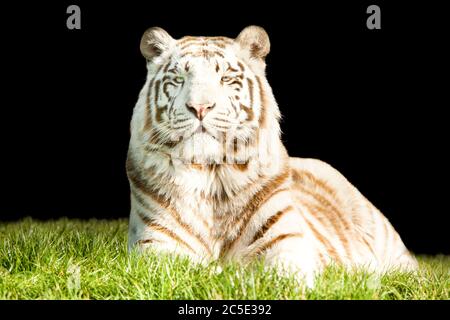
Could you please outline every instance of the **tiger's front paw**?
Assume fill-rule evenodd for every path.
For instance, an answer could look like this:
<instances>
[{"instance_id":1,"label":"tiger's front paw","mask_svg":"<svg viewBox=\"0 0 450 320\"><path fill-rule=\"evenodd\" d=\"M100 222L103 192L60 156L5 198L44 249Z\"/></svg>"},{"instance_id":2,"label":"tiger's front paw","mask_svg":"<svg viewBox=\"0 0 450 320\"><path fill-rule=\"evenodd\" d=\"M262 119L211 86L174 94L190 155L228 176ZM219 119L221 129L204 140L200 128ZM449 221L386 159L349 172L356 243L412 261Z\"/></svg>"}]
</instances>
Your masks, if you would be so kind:
<instances>
[{"instance_id":1,"label":"tiger's front paw","mask_svg":"<svg viewBox=\"0 0 450 320\"><path fill-rule=\"evenodd\" d=\"M267 267L275 268L278 274L284 277L294 278L298 282L299 286L305 286L308 288L313 288L314 284L316 269L316 264L312 261L308 261L301 258L289 252L279 254L266 262Z\"/></svg>"}]
</instances>

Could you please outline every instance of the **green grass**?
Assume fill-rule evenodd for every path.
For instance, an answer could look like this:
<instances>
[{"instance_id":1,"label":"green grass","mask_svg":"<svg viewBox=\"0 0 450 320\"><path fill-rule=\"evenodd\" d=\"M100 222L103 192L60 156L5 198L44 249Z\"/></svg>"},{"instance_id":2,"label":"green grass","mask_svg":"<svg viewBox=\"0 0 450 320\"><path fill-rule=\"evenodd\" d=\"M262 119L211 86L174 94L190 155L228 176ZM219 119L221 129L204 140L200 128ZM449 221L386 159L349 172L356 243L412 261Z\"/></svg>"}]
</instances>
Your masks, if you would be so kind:
<instances>
[{"instance_id":1,"label":"green grass","mask_svg":"<svg viewBox=\"0 0 450 320\"><path fill-rule=\"evenodd\" d=\"M0 223L0 299L450 299L450 258L445 256L419 257L421 268L419 274L391 273L380 278L362 271L351 273L335 267L330 267L317 279L315 289L303 290L292 279L282 278L272 271L264 271L260 262L245 268L235 264L226 265L221 273L214 272L214 266L202 267L190 263L184 259L155 254L140 256L133 254L129 255L126 250L127 220L103 221L96 220L84 221L62 219L56 221L42 222L27 219L13 223Z\"/></svg>"}]
</instances>

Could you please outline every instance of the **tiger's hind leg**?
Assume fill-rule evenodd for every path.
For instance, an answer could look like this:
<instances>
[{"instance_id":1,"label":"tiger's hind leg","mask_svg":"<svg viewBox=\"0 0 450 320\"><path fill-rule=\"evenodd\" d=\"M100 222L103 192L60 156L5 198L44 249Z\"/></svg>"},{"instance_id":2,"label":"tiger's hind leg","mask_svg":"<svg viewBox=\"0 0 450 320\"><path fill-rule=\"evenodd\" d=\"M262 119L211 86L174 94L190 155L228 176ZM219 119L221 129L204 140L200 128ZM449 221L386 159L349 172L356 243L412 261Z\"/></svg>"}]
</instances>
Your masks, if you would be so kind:
<instances>
[{"instance_id":1,"label":"tiger's hind leg","mask_svg":"<svg viewBox=\"0 0 450 320\"><path fill-rule=\"evenodd\" d=\"M392 257L385 262L385 270L397 270L401 272L412 272L417 271L419 266L417 259L406 249L407 248L403 246L393 254Z\"/></svg>"},{"instance_id":2,"label":"tiger's hind leg","mask_svg":"<svg viewBox=\"0 0 450 320\"><path fill-rule=\"evenodd\" d=\"M397 265L401 270L406 271L417 271L417 270L419 266L418 262L414 256L413 256L408 252L406 252L400 256L397 261Z\"/></svg>"},{"instance_id":3,"label":"tiger's hind leg","mask_svg":"<svg viewBox=\"0 0 450 320\"><path fill-rule=\"evenodd\" d=\"M374 233L373 239L375 239L373 246L376 250L376 255L378 259L381 271L397 270L406 272L413 271L418 269L418 263L416 259L409 251L403 242L401 238L390 222L379 212L376 213L379 220L378 232Z\"/></svg>"}]
</instances>

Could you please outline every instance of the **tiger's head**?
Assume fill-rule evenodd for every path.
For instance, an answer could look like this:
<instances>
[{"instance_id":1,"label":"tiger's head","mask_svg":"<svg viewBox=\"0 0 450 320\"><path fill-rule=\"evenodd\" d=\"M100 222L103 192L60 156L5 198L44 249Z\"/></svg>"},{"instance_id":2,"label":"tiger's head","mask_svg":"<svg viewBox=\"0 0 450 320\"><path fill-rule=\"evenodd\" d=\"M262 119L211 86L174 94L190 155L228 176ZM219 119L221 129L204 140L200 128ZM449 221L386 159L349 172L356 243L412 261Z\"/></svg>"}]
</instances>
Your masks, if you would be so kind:
<instances>
[{"instance_id":1,"label":"tiger's head","mask_svg":"<svg viewBox=\"0 0 450 320\"><path fill-rule=\"evenodd\" d=\"M261 129L267 129L278 137L279 133L278 119L280 115L270 88L265 77L265 58L271 48L267 33L261 27L248 26L234 39L223 37L197 37L187 36L177 40L173 38L165 31L158 27L149 28L142 37L140 48L142 55L147 59L148 79L140 96L144 100L141 121L141 129L151 150L168 150L173 157L189 162L222 163L225 158L234 161L244 161L260 141Z\"/></svg>"}]
</instances>

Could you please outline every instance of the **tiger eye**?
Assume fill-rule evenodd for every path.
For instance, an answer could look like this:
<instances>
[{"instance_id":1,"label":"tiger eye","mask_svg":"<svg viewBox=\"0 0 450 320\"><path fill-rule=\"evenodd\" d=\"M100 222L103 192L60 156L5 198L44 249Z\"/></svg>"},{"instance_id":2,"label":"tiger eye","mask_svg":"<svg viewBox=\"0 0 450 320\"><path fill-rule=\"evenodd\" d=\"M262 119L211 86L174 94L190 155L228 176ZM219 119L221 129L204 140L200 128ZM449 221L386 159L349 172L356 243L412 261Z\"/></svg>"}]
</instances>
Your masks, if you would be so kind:
<instances>
[{"instance_id":1,"label":"tiger eye","mask_svg":"<svg viewBox=\"0 0 450 320\"><path fill-rule=\"evenodd\" d=\"M184 78L180 76L178 76L174 78L174 81L177 83L183 83L184 82Z\"/></svg>"}]
</instances>

